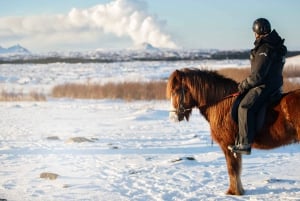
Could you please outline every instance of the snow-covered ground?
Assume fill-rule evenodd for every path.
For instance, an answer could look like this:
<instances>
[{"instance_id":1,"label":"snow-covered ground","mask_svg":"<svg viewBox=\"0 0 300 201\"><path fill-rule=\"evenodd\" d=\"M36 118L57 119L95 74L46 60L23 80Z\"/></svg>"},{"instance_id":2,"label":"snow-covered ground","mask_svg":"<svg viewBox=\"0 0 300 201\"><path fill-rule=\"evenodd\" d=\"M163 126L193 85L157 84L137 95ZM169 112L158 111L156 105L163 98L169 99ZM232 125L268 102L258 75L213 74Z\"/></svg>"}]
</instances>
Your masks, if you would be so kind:
<instances>
[{"instance_id":1,"label":"snow-covered ground","mask_svg":"<svg viewBox=\"0 0 300 201\"><path fill-rule=\"evenodd\" d=\"M173 62L163 61L143 62L139 61L133 62L94 63L76 64L62 63L40 64L23 64L19 65L11 64L4 64L0 65L0 89L4 89L8 91L21 92L30 92L31 90L48 94L54 85L65 83L88 82L95 82L100 83L111 82L134 81L142 81L166 79L169 77L170 73L176 69L186 67L197 67L201 68L214 69L222 67L242 67L249 66L249 60L228 60L224 61L206 60L200 60L198 61L183 61Z\"/></svg>"},{"instance_id":2,"label":"snow-covered ground","mask_svg":"<svg viewBox=\"0 0 300 201\"><path fill-rule=\"evenodd\" d=\"M300 145L296 144L268 151L253 150L252 155L244 157L242 179L246 193L243 197L225 195L228 185L228 179L224 156L217 145L211 143L209 126L196 109L189 122L172 123L168 119L169 101L137 101L127 102L120 100L80 100L48 98L48 102L0 102L0 199L6 199L10 201L91 200L117 200L143 201L200 200L300 200ZM0 65L0 76L1 88L27 91L33 89L49 92L52 86L66 82L84 82L88 80L96 81L149 80L166 78L174 69L190 66L216 68L222 66L243 66L244 62L224 61L220 63L211 61L208 65L192 62L145 62L98 64L63 64L59 63L47 65ZM53 180L42 178L48 173L55 173Z\"/></svg>"}]
</instances>

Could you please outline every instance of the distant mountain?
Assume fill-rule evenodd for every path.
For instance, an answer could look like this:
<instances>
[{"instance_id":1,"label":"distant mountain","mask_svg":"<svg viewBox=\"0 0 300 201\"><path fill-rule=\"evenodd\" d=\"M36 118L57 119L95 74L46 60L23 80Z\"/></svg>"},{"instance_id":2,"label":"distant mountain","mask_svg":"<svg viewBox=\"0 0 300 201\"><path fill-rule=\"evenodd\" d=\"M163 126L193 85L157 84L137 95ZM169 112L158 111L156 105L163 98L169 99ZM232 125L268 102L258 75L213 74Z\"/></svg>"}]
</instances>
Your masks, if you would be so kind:
<instances>
[{"instance_id":1,"label":"distant mountain","mask_svg":"<svg viewBox=\"0 0 300 201\"><path fill-rule=\"evenodd\" d=\"M135 50L139 50L152 51L160 51L160 49L156 47L155 48L152 44L144 42L144 43L138 45L134 47Z\"/></svg>"},{"instance_id":2,"label":"distant mountain","mask_svg":"<svg viewBox=\"0 0 300 201\"><path fill-rule=\"evenodd\" d=\"M23 47L18 44L19 45L15 45L7 48L4 48L0 46L0 54L31 54L29 50Z\"/></svg>"}]
</instances>

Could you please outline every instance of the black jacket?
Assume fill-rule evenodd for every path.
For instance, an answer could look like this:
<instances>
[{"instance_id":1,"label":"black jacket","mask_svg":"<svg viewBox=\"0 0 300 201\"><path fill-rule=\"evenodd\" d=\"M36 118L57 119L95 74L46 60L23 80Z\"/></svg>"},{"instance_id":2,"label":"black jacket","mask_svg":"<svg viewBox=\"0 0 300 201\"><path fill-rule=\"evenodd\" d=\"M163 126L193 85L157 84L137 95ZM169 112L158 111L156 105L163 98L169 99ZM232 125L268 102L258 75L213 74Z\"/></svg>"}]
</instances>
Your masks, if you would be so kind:
<instances>
[{"instance_id":1,"label":"black jacket","mask_svg":"<svg viewBox=\"0 0 300 201\"><path fill-rule=\"evenodd\" d=\"M271 33L264 37L257 39L254 43L255 47L251 51L250 59L251 61L251 74L244 80L240 83L239 87L239 91L243 93L254 87L261 86L266 89L273 91L278 89L282 87L283 83L283 78L282 73L285 60L285 56L287 52L287 50L283 43L284 43L284 38L283 40L274 29Z\"/></svg>"}]
</instances>

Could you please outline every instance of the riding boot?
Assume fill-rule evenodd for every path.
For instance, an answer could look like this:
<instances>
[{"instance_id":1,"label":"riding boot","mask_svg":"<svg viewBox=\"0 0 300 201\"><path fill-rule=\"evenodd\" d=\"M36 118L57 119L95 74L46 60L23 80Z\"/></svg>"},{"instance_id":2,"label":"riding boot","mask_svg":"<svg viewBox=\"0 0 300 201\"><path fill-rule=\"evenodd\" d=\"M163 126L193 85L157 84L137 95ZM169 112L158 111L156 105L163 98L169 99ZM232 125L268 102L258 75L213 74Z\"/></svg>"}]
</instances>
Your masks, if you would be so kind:
<instances>
[{"instance_id":1,"label":"riding boot","mask_svg":"<svg viewBox=\"0 0 300 201\"><path fill-rule=\"evenodd\" d=\"M237 153L249 155L251 154L251 145L248 140L252 140L253 137L251 135L249 136L251 139L248 139L248 136L246 135L240 134L236 136L235 145L229 145L228 148L231 151L235 153Z\"/></svg>"},{"instance_id":2,"label":"riding boot","mask_svg":"<svg viewBox=\"0 0 300 201\"><path fill-rule=\"evenodd\" d=\"M255 133L255 114L253 108L251 108L252 104L248 102L248 99L243 99L240 104L238 110L238 114L239 120L238 118L239 134L235 141L235 145L232 145L228 146L228 149L235 153L246 154L248 155L251 154L251 143L253 142Z\"/></svg>"},{"instance_id":3,"label":"riding boot","mask_svg":"<svg viewBox=\"0 0 300 201\"><path fill-rule=\"evenodd\" d=\"M251 145L249 144L239 144L237 145L232 145L228 146L228 149L233 152L236 153L248 155L252 154L251 153Z\"/></svg>"},{"instance_id":4,"label":"riding boot","mask_svg":"<svg viewBox=\"0 0 300 201\"><path fill-rule=\"evenodd\" d=\"M255 116L257 112L260 105L257 99L259 93L258 92L259 88L255 88L255 89L249 91L248 93L241 102L238 109L238 117L239 117L238 121L239 131L238 144L235 144L235 146L231 146L229 149L234 152L237 153L246 154L250 154L251 152L251 144L254 140L256 129L256 121Z\"/></svg>"}]
</instances>

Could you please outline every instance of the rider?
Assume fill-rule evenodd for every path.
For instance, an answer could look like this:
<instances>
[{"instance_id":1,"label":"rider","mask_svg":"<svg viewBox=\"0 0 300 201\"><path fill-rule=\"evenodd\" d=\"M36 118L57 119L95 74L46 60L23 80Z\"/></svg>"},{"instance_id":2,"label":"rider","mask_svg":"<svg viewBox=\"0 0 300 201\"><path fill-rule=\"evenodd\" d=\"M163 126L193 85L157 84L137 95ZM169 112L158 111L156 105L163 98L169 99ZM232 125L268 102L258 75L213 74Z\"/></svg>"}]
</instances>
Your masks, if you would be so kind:
<instances>
[{"instance_id":1,"label":"rider","mask_svg":"<svg viewBox=\"0 0 300 201\"><path fill-rule=\"evenodd\" d=\"M271 99L273 94L278 94L281 90L283 83L283 78L282 73L285 60L285 57L287 50L284 44L284 39L281 38L275 30L271 30L271 26L268 20L264 18L259 18L254 21L252 28L255 35L255 40L254 44L255 46L251 51L250 57L251 65L251 74L239 84L238 89L240 93L243 97L238 108L238 115L239 137L235 145L230 145L228 148L233 152L243 154L251 154L251 144L254 140L256 128L255 114L260 110L263 105Z\"/></svg>"}]
</instances>

